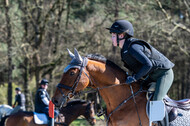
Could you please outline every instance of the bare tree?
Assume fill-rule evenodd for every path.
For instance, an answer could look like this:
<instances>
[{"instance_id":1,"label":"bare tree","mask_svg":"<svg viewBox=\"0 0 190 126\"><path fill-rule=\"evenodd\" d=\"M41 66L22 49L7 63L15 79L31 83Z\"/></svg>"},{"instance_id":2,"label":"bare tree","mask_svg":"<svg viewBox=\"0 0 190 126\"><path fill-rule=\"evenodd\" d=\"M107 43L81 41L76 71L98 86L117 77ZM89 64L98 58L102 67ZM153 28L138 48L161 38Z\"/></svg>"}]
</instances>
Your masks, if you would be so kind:
<instances>
[{"instance_id":1,"label":"bare tree","mask_svg":"<svg viewBox=\"0 0 190 126\"><path fill-rule=\"evenodd\" d=\"M7 0L4 1L5 13L6 20L7 26L6 24L7 30L7 38L8 52L7 51L8 59L8 104L11 105L12 105L12 67L13 69L12 62L12 39L11 26L9 12L9 1Z\"/></svg>"}]
</instances>

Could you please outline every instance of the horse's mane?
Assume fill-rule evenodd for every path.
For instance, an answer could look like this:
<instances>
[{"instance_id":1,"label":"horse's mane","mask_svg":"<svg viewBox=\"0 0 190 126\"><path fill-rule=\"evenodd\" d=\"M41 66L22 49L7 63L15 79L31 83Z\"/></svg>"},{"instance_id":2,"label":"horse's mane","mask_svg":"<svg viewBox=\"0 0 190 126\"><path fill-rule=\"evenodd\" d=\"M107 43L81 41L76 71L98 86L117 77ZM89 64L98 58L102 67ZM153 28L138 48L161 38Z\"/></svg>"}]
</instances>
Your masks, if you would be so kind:
<instances>
[{"instance_id":1,"label":"horse's mane","mask_svg":"<svg viewBox=\"0 0 190 126\"><path fill-rule=\"evenodd\" d=\"M120 68L122 67L120 67L113 62L107 59L102 55L98 54L88 54L86 57L89 59L97 61L104 63L109 66L114 67L112 68L120 70L124 72L126 72L122 69Z\"/></svg>"},{"instance_id":2,"label":"horse's mane","mask_svg":"<svg viewBox=\"0 0 190 126\"><path fill-rule=\"evenodd\" d=\"M98 54L89 54L86 56L89 60L90 59L102 62L102 63L106 63L107 59L102 55Z\"/></svg>"}]
</instances>

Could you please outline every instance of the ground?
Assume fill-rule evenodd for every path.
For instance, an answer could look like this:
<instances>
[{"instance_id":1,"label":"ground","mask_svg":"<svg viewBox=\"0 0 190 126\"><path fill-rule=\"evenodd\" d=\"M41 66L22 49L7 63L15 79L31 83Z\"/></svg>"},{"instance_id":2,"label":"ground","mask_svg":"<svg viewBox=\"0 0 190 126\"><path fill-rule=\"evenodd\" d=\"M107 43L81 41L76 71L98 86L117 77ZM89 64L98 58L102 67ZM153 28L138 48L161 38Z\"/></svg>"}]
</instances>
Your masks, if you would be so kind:
<instances>
[{"instance_id":1,"label":"ground","mask_svg":"<svg viewBox=\"0 0 190 126\"><path fill-rule=\"evenodd\" d=\"M84 117L79 117L78 119L73 122L72 122L70 126L90 126L90 125L87 120L84 119ZM96 121L96 125L94 126L106 126L106 125L105 121L98 117L96 118L97 120Z\"/></svg>"}]
</instances>

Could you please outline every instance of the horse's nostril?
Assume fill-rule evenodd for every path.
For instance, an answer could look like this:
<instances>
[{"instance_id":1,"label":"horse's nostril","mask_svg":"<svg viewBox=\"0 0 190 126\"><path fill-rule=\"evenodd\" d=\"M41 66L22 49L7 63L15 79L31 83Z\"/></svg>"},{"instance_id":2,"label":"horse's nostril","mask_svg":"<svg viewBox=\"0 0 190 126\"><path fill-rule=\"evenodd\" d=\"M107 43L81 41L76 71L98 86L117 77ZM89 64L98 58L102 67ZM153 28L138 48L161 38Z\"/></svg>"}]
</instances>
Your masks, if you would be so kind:
<instances>
[{"instance_id":1,"label":"horse's nostril","mask_svg":"<svg viewBox=\"0 0 190 126\"><path fill-rule=\"evenodd\" d=\"M53 103L58 104L58 101L56 100L53 101L55 102Z\"/></svg>"}]
</instances>

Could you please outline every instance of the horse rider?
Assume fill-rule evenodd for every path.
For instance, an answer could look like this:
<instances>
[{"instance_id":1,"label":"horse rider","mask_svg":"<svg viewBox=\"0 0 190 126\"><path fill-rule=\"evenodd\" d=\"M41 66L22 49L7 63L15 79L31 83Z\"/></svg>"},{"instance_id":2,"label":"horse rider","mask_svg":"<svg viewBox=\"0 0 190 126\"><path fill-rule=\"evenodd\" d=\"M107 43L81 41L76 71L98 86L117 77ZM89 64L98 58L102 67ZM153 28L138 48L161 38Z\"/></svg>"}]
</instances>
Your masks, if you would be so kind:
<instances>
[{"instance_id":1,"label":"horse rider","mask_svg":"<svg viewBox=\"0 0 190 126\"><path fill-rule=\"evenodd\" d=\"M46 117L49 117L49 104L50 98L48 93L47 90L49 82L48 80L44 79L42 79L40 83L40 86L37 91L35 97L35 112L40 113L44 113L48 116ZM54 116L55 118L58 117L58 113L59 115L58 111L54 110Z\"/></svg>"},{"instance_id":2,"label":"horse rider","mask_svg":"<svg viewBox=\"0 0 190 126\"><path fill-rule=\"evenodd\" d=\"M13 105L11 106L14 108L12 112L10 113L13 114L19 111L25 111L25 96L22 92L21 94L21 88L17 87L18 88L15 88L16 95L15 96L15 101Z\"/></svg>"},{"instance_id":3,"label":"horse rider","mask_svg":"<svg viewBox=\"0 0 190 126\"><path fill-rule=\"evenodd\" d=\"M154 101L164 100L163 99L165 95L166 95L172 84L174 76L172 68L174 67L174 64L166 57L160 52L148 43L146 41L135 38L133 38L134 34L134 31L133 26L129 21L125 20L118 20L114 22L110 28L106 28L111 32L113 46L119 46L121 49L121 58L124 63L124 66L130 70L133 74L131 76L127 76L126 83L130 85L131 83L135 82L145 76L147 81L156 82L156 86L154 95L152 99ZM168 116L166 113L164 120L160 121L160 123L164 126L168 126Z\"/></svg>"}]
</instances>

